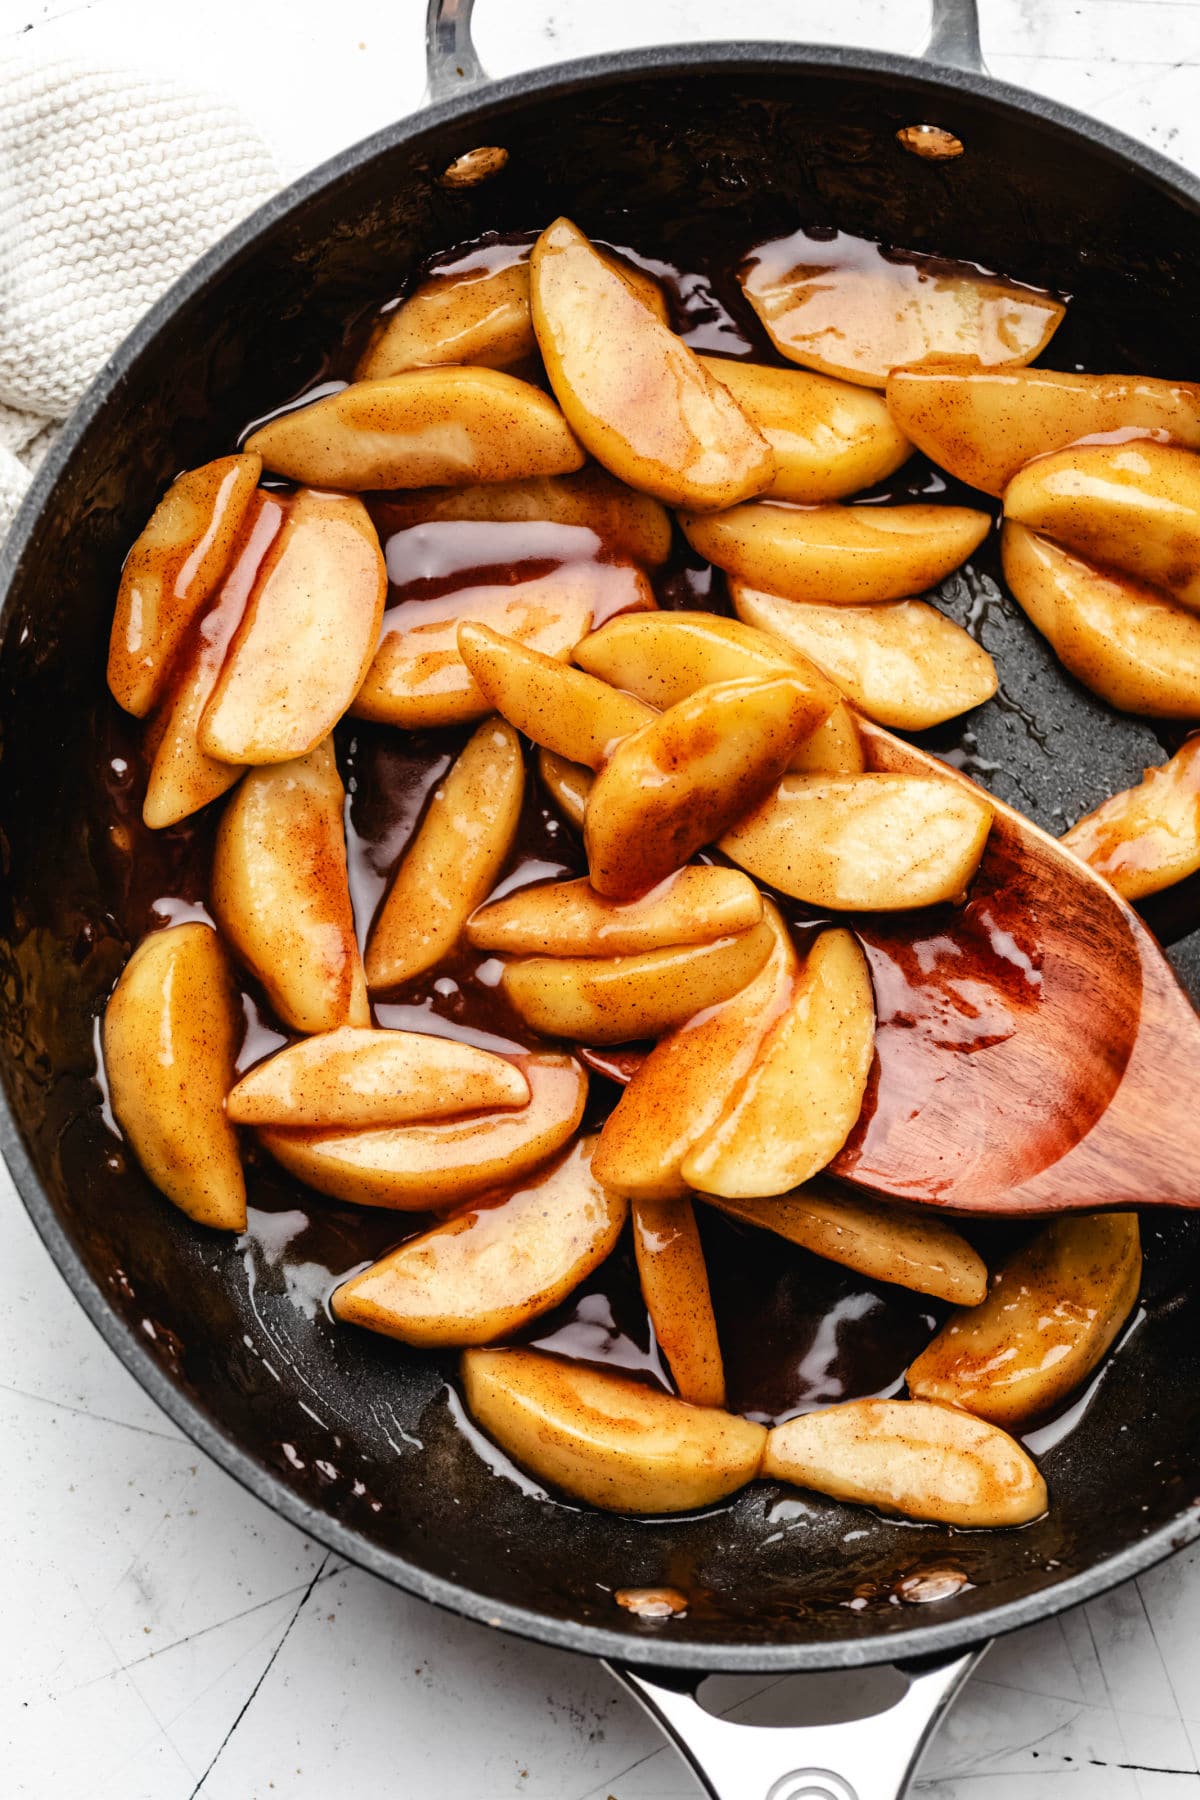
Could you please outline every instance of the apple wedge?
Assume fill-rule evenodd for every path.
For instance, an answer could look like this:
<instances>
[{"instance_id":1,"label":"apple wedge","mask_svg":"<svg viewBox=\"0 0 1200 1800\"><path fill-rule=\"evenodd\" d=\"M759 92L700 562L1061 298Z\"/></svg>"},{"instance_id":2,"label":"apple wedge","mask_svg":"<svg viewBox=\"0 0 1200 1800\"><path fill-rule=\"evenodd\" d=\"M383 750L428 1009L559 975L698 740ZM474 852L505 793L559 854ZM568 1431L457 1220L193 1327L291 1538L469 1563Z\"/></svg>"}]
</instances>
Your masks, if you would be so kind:
<instances>
[{"instance_id":1,"label":"apple wedge","mask_svg":"<svg viewBox=\"0 0 1200 1800\"><path fill-rule=\"evenodd\" d=\"M502 1109L451 1120L346 1131L260 1127L259 1141L284 1168L318 1191L350 1203L421 1212L447 1207L523 1178L555 1155L572 1137L580 1121L587 1095L587 1075L573 1058L559 1055L532 1055L518 1061L530 1087L531 1099L523 1109Z\"/></svg>"},{"instance_id":2,"label":"apple wedge","mask_svg":"<svg viewBox=\"0 0 1200 1800\"><path fill-rule=\"evenodd\" d=\"M774 906L764 902L764 921L774 936L771 954L759 974L739 993L660 1042L641 1063L603 1127L593 1164L598 1179L635 1199L678 1199L690 1191L680 1169L692 1146L717 1124L742 1079L749 1071L770 1028L788 1006L799 964L787 929Z\"/></svg>"},{"instance_id":3,"label":"apple wedge","mask_svg":"<svg viewBox=\"0 0 1200 1800\"><path fill-rule=\"evenodd\" d=\"M996 670L991 656L951 619L923 601L902 600L862 606L834 606L782 599L733 581L729 588L739 619L780 639L824 670L863 714L892 729L919 731L952 718L988 700L997 690Z\"/></svg>"},{"instance_id":4,"label":"apple wedge","mask_svg":"<svg viewBox=\"0 0 1200 1800\"><path fill-rule=\"evenodd\" d=\"M1055 1409L1090 1375L1123 1327L1138 1298L1142 1263L1137 1214L1116 1212L1058 1217L997 1272L984 1303L953 1315L908 1370L908 1389L915 1398L955 1407L1011 1430Z\"/></svg>"},{"instance_id":5,"label":"apple wedge","mask_svg":"<svg viewBox=\"0 0 1200 1800\"><path fill-rule=\"evenodd\" d=\"M984 798L940 777L870 774L843 777L790 774L764 802L720 839L720 849L759 881L814 906L853 911L896 911L961 900L977 869L992 822L993 812Z\"/></svg>"},{"instance_id":6,"label":"apple wedge","mask_svg":"<svg viewBox=\"0 0 1200 1800\"><path fill-rule=\"evenodd\" d=\"M852 708L842 699L834 708L825 722L799 746L790 763L790 771L798 773L822 773L848 775L865 772L866 759L857 722Z\"/></svg>"},{"instance_id":7,"label":"apple wedge","mask_svg":"<svg viewBox=\"0 0 1200 1800\"><path fill-rule=\"evenodd\" d=\"M150 722L144 746L151 759L142 818L151 829L162 829L177 823L228 791L242 776L245 767L215 759L199 746L200 724L263 563L284 523L284 506L278 498L261 492L254 495L243 526L241 545L213 603L181 653L166 694Z\"/></svg>"},{"instance_id":8,"label":"apple wedge","mask_svg":"<svg viewBox=\"0 0 1200 1800\"><path fill-rule=\"evenodd\" d=\"M1021 366L1037 358L1064 317L1064 304L1048 294L981 273L971 264L929 259L910 260L841 233L823 240L799 231L758 246L737 274L744 292L778 352L791 360L854 383L882 389L892 368L935 358L964 355L987 367Z\"/></svg>"},{"instance_id":9,"label":"apple wedge","mask_svg":"<svg viewBox=\"0 0 1200 1800\"><path fill-rule=\"evenodd\" d=\"M705 1196L711 1205L740 1221L771 1232L819 1256L883 1282L891 1283L962 1306L975 1306L987 1296L988 1274L984 1260L957 1230L929 1210L913 1209L844 1193L819 1176L793 1193L767 1198L736 1198Z\"/></svg>"},{"instance_id":10,"label":"apple wedge","mask_svg":"<svg viewBox=\"0 0 1200 1800\"><path fill-rule=\"evenodd\" d=\"M664 1514L693 1511L718 1501L756 1477L766 1434L763 1426L709 1407L697 1407L638 1382L527 1349L464 1351L461 1368L467 1406L474 1420L516 1462L560 1491L606 1510L627 1513Z\"/></svg>"},{"instance_id":11,"label":"apple wedge","mask_svg":"<svg viewBox=\"0 0 1200 1800\"><path fill-rule=\"evenodd\" d=\"M635 1254L641 1290L659 1348L664 1355L680 1398L696 1405L724 1408L726 1397L723 1363L704 1257L691 1200L685 1197L674 1201L634 1201L631 1210Z\"/></svg>"},{"instance_id":12,"label":"apple wedge","mask_svg":"<svg viewBox=\"0 0 1200 1800\"><path fill-rule=\"evenodd\" d=\"M892 370L887 381L887 406L898 428L937 464L963 482L998 497L1024 464L1086 438L1117 434L1164 439L1200 451L1200 384L1167 381L1128 375L1097 375L1041 369L989 371L970 359Z\"/></svg>"},{"instance_id":13,"label":"apple wedge","mask_svg":"<svg viewBox=\"0 0 1200 1800\"><path fill-rule=\"evenodd\" d=\"M594 774L588 767L572 762L550 750L541 747L538 752L538 769L540 778L555 803L566 818L577 830L582 831L588 794L594 781Z\"/></svg>"},{"instance_id":14,"label":"apple wedge","mask_svg":"<svg viewBox=\"0 0 1200 1800\"><path fill-rule=\"evenodd\" d=\"M1188 877L1200 869L1200 735L1194 735L1164 764L1146 770L1141 785L1113 795L1064 834L1061 842L1112 884L1129 901L1138 901Z\"/></svg>"},{"instance_id":15,"label":"apple wedge","mask_svg":"<svg viewBox=\"0 0 1200 1800\"><path fill-rule=\"evenodd\" d=\"M376 647L386 594L386 569L376 533L364 506L353 497L300 491L290 499L284 524L266 557L199 725L199 747L209 756L237 765L286 762L308 754L324 739L350 705L368 669Z\"/></svg>"},{"instance_id":16,"label":"apple wedge","mask_svg":"<svg viewBox=\"0 0 1200 1800\"><path fill-rule=\"evenodd\" d=\"M174 659L190 627L220 583L233 554L261 472L261 459L254 453L223 457L179 476L159 504L126 558L122 571L110 639L107 672L108 686L121 707L136 716L146 716L161 695Z\"/></svg>"},{"instance_id":17,"label":"apple wedge","mask_svg":"<svg viewBox=\"0 0 1200 1800\"><path fill-rule=\"evenodd\" d=\"M485 624L499 634L545 655L565 660L576 643L589 632L597 612L656 606L647 578L631 564L581 563L565 565L548 575L521 583L473 586L432 600L412 600L395 607L384 617L383 636L351 710L357 715L412 729L436 728L483 718L492 708L458 653L457 626L465 620Z\"/></svg>"},{"instance_id":18,"label":"apple wedge","mask_svg":"<svg viewBox=\"0 0 1200 1800\"><path fill-rule=\"evenodd\" d=\"M671 518L658 500L630 489L597 465L589 465L572 474L456 488L434 488L397 494L388 500L388 519L397 530L425 523L465 521L470 522L529 523L542 521L592 530L608 553L650 568L665 562L671 550Z\"/></svg>"},{"instance_id":19,"label":"apple wedge","mask_svg":"<svg viewBox=\"0 0 1200 1800\"><path fill-rule=\"evenodd\" d=\"M1017 473L1004 492L1005 517L1048 536L1095 563L1115 569L1160 588L1191 611L1200 611L1200 456L1196 452L1148 441L1081 445L1044 456Z\"/></svg>"},{"instance_id":20,"label":"apple wedge","mask_svg":"<svg viewBox=\"0 0 1200 1800\"><path fill-rule=\"evenodd\" d=\"M1135 580L1092 565L1048 539L1010 520L1002 528L1004 575L1013 596L1071 674L1115 708L1160 718L1200 719L1200 618L1162 593Z\"/></svg>"},{"instance_id":21,"label":"apple wedge","mask_svg":"<svg viewBox=\"0 0 1200 1800\"><path fill-rule=\"evenodd\" d=\"M220 937L207 925L196 922L169 927L145 937L128 962L106 1007L102 1033L103 1058L113 1113L146 1174L159 1190L194 1221L220 1229L243 1231L246 1225L246 1195L237 1137L224 1112L224 1095L232 1079L244 1019Z\"/></svg>"},{"instance_id":22,"label":"apple wedge","mask_svg":"<svg viewBox=\"0 0 1200 1800\"><path fill-rule=\"evenodd\" d=\"M458 627L458 652L490 705L531 741L569 762L598 769L618 742L657 717L652 708L594 678L480 624L465 622Z\"/></svg>"},{"instance_id":23,"label":"apple wedge","mask_svg":"<svg viewBox=\"0 0 1200 1800\"><path fill-rule=\"evenodd\" d=\"M725 681L747 679L768 680L780 674L807 679L815 699L830 711L838 704L838 689L802 654L793 653L787 645L742 622L705 612L671 610L612 618L574 647L573 660L589 673L661 710L675 705L702 687Z\"/></svg>"},{"instance_id":24,"label":"apple wedge","mask_svg":"<svg viewBox=\"0 0 1200 1800\"><path fill-rule=\"evenodd\" d=\"M822 931L799 972L787 1008L770 1028L754 1060L714 1126L694 1144L682 1164L682 1176L694 1189L731 1198L755 1198L786 1194L825 1167L844 1144L859 1116L874 1055L875 1011L870 977L863 952L848 930Z\"/></svg>"},{"instance_id":25,"label":"apple wedge","mask_svg":"<svg viewBox=\"0 0 1200 1800\"><path fill-rule=\"evenodd\" d=\"M347 1025L366 1027L370 1023L367 993L349 893L343 817L344 793L330 739L303 759L250 772L226 805L217 833L212 864L210 897L214 915L230 949L262 984L276 1013L285 1024L301 1032L316 1033Z\"/></svg>"},{"instance_id":26,"label":"apple wedge","mask_svg":"<svg viewBox=\"0 0 1200 1800\"><path fill-rule=\"evenodd\" d=\"M583 830L590 880L597 892L615 899L635 899L683 865L698 848L710 843L773 789L797 746L826 715L824 699L816 696L804 679L788 673L763 681L731 681L699 689L619 744L598 775L588 797Z\"/></svg>"},{"instance_id":27,"label":"apple wedge","mask_svg":"<svg viewBox=\"0 0 1200 1800\"><path fill-rule=\"evenodd\" d=\"M507 964L500 981L503 995L526 1024L543 1035L586 1044L625 1043L664 1035L711 1006L717 1005L747 985L767 961L774 937L769 927L761 923L738 935L636 954L608 957L532 956Z\"/></svg>"},{"instance_id":28,"label":"apple wedge","mask_svg":"<svg viewBox=\"0 0 1200 1800\"><path fill-rule=\"evenodd\" d=\"M742 872L721 867L684 867L640 900L618 903L596 893L585 879L547 883L523 888L477 911L468 922L467 939L475 948L504 954L555 957L614 958L702 943L749 930L761 922L763 910L760 892Z\"/></svg>"},{"instance_id":29,"label":"apple wedge","mask_svg":"<svg viewBox=\"0 0 1200 1800\"><path fill-rule=\"evenodd\" d=\"M1044 1479L1023 1448L998 1427L951 1408L915 1400L862 1399L797 1417L769 1431L761 1472L764 1478L788 1482L841 1500L869 1505L880 1512L970 1528L1017 1526L1043 1515L1048 1503Z\"/></svg>"},{"instance_id":30,"label":"apple wedge","mask_svg":"<svg viewBox=\"0 0 1200 1800\"><path fill-rule=\"evenodd\" d=\"M866 604L918 595L934 587L977 550L991 527L990 515L966 507L933 505L791 507L774 501L734 507L715 517L681 513L679 522L694 550L749 586L799 601L835 604Z\"/></svg>"},{"instance_id":31,"label":"apple wedge","mask_svg":"<svg viewBox=\"0 0 1200 1800\"><path fill-rule=\"evenodd\" d=\"M279 416L257 430L247 442L269 468L300 483L352 491L471 484L565 474L581 467L585 456L553 401L536 387L501 371L479 367L448 366L413 370L379 380L363 381Z\"/></svg>"},{"instance_id":32,"label":"apple wedge","mask_svg":"<svg viewBox=\"0 0 1200 1800\"><path fill-rule=\"evenodd\" d=\"M729 506L766 490L775 475L775 457L766 439L689 348L675 336L624 277L571 222L561 217L541 234L530 258L533 324L551 386L573 431L596 460L633 488L673 505L708 510Z\"/></svg>"},{"instance_id":33,"label":"apple wedge","mask_svg":"<svg viewBox=\"0 0 1200 1800\"><path fill-rule=\"evenodd\" d=\"M511 1334L560 1303L608 1257L617 1242L629 1208L625 1199L602 1188L590 1170L593 1139L580 1140L548 1169L519 1184L499 1198L457 1212L435 1228L407 1242L333 1291L331 1306L336 1318L424 1348L490 1344Z\"/></svg>"},{"instance_id":34,"label":"apple wedge","mask_svg":"<svg viewBox=\"0 0 1200 1800\"><path fill-rule=\"evenodd\" d=\"M519 1068L503 1058L452 1039L417 1032L343 1027L293 1044L252 1068L227 1095L226 1113L233 1123L250 1126L315 1127L394 1125L529 1104L530 1086Z\"/></svg>"},{"instance_id":35,"label":"apple wedge","mask_svg":"<svg viewBox=\"0 0 1200 1800\"><path fill-rule=\"evenodd\" d=\"M805 504L834 501L873 486L895 472L912 454L913 446L894 422L882 397L859 386L799 368L786 369L727 358L700 356L704 368L731 393L736 403L769 442L776 458L776 474L765 496Z\"/></svg>"},{"instance_id":36,"label":"apple wedge","mask_svg":"<svg viewBox=\"0 0 1200 1800\"><path fill-rule=\"evenodd\" d=\"M490 719L480 726L434 793L417 832L403 856L389 892L371 930L366 953L367 980L372 991L393 988L434 966L458 944L467 920L495 884L513 846L524 793L524 770L520 738L504 720Z\"/></svg>"}]
</instances>

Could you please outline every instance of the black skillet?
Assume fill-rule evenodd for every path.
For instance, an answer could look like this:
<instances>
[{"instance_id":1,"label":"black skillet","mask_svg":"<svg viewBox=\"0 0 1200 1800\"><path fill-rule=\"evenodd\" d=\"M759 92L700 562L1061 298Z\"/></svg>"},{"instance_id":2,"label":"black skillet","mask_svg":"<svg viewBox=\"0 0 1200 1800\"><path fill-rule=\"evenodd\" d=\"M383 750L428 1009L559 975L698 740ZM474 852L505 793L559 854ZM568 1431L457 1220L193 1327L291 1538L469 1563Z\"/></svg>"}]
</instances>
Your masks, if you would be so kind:
<instances>
[{"instance_id":1,"label":"black skillet","mask_svg":"<svg viewBox=\"0 0 1200 1800\"><path fill-rule=\"evenodd\" d=\"M1054 1503L1046 1519L1020 1532L987 1534L908 1526L756 1484L724 1509L686 1520L635 1522L548 1502L495 1475L456 1424L441 1369L420 1356L333 1329L248 1254L198 1233L114 1156L94 1087L93 1021L129 948L95 800L106 635L121 557L171 475L228 449L239 425L312 381L349 315L389 294L430 251L493 230L528 230L565 211L599 236L683 261L689 244L746 245L806 223L827 223L904 247L961 256L1075 296L1053 362L1197 378L1200 185L1149 149L980 73L973 0L940 0L929 64L862 51L756 43L631 51L479 87L465 0L430 0L432 109L346 152L272 201L187 274L123 345L91 390L37 478L0 562L0 857L0 1014L4 1152L37 1228L81 1303L125 1364L186 1432L256 1494L308 1533L406 1590L498 1627L613 1661L719 1795L884 1800L900 1791L934 1720L988 1637L1050 1615L1124 1580L1200 1534L1200 1340L1195 1227L1165 1215L1149 1225L1146 1313L1071 1434L1043 1457ZM1053 831L1162 754L1151 726L1115 716L1070 682L983 567L943 589L942 603L981 630L1001 669L1004 692L972 722L971 763L981 778ZM758 1731L712 1718L691 1696L704 1672L851 1670L873 1663L903 1667L880 1712L847 1725ZM1200 991L1200 933L1187 937L1195 895L1184 890L1153 919L1193 995ZM612 1590L665 1582L689 1593L687 1615L656 1625L617 1608ZM508 166L479 185L446 186L447 166L482 144L505 148ZM966 152L945 162L907 154L896 132L923 123L952 131ZM967 1580L934 1605L909 1605L947 1565Z\"/></svg>"}]
</instances>

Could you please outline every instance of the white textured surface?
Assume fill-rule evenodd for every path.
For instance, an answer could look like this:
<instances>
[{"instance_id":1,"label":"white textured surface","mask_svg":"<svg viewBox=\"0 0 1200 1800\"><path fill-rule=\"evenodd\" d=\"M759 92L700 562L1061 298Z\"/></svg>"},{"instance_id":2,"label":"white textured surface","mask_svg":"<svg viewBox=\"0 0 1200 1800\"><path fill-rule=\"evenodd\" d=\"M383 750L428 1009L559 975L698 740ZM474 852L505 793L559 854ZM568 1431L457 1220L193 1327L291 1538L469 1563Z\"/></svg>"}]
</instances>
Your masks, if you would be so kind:
<instances>
[{"instance_id":1,"label":"white textured surface","mask_svg":"<svg viewBox=\"0 0 1200 1800\"><path fill-rule=\"evenodd\" d=\"M6 1535L0 1616L0 1795L29 1800L299 1800L358 1792L383 1800L693 1800L699 1791L680 1761L594 1664L514 1642L433 1612L334 1560L244 1494L182 1439L117 1365L65 1290L6 1182L0 1188L0 1258L8 1303L0 1311L0 1425ZM1179 1800L1200 1794L1200 1557L1189 1553L1092 1606L998 1645L938 1734L917 1789L925 1800ZM29 26L50 51L184 77L234 101L260 128L285 168L298 171L418 103L424 0L204 0L0 0L0 54ZM983 0L985 50L995 73L1076 103L1200 168L1200 0ZM754 34L865 41L911 51L925 33L920 0L763 0L610 0L598 7L544 0L479 0L479 49L496 73L622 44Z\"/></svg>"}]
</instances>

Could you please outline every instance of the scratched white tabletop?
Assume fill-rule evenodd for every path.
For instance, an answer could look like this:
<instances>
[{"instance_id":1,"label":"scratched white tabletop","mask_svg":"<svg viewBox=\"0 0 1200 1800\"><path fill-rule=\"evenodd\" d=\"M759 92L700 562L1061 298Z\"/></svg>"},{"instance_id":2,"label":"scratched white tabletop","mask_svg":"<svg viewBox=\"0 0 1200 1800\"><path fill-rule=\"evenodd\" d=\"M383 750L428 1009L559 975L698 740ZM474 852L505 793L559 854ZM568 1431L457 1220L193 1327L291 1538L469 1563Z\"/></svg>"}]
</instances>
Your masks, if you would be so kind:
<instances>
[{"instance_id":1,"label":"scratched white tabletop","mask_svg":"<svg viewBox=\"0 0 1200 1800\"><path fill-rule=\"evenodd\" d=\"M30 1800L297 1800L357 1791L387 1800L694 1800L698 1786L675 1754L594 1663L510 1640L435 1612L334 1558L261 1506L192 1447L125 1374L67 1293L0 1170L0 1259L7 1299L0 1313L0 1399L5 1535L0 1611L0 1794ZM937 1736L915 1791L927 1800L1037 1800L1067 1792L1086 1800L1177 1800L1200 1793L1200 1553L1192 1551L1085 1609L1012 1638L993 1649ZM233 97L273 143L284 170L294 174L420 103L424 0L204 0L0 0L0 47L30 29L46 47L167 70ZM984 51L994 73L1073 103L1200 168L1200 0L982 0ZM924 0L770 0L759 9L740 0L480 0L477 40L495 74L621 45L753 35L917 49L925 34Z\"/></svg>"}]
</instances>

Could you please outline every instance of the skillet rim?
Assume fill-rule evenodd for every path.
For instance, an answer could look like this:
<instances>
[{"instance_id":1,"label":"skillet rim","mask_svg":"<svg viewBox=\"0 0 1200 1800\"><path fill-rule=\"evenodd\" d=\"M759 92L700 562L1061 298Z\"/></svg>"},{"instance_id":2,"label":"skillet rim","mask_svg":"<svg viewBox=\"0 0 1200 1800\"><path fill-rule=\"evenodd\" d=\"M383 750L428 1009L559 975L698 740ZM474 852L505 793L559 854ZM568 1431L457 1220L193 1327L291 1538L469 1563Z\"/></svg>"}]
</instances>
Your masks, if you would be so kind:
<instances>
[{"instance_id":1,"label":"skillet rim","mask_svg":"<svg viewBox=\"0 0 1200 1800\"><path fill-rule=\"evenodd\" d=\"M554 1648L655 1668L714 1673L784 1673L834 1670L948 1655L1068 1610L1115 1587L1200 1538L1200 1499L1188 1502L1172 1521L1060 1582L961 1620L915 1624L906 1630L838 1643L690 1644L557 1618L482 1595L366 1540L296 1492L194 1402L116 1312L57 1218L27 1152L6 1092L0 1085L0 1150L25 1208L56 1267L98 1332L143 1389L191 1441L265 1505L323 1546L410 1594L466 1618ZM918 96L939 99L963 91L1016 121L1030 116L1084 142L1200 212L1200 179L1146 145L1058 102L988 76L871 49L753 40L635 48L539 68L476 87L398 120L320 164L261 205L191 266L132 329L88 389L37 472L0 552L0 648L11 626L11 600L34 530L84 434L138 359L155 343L180 308L286 215L378 155L459 122L484 121L501 106L530 97L562 97L618 79L760 72L799 77L819 71L892 78Z\"/></svg>"}]
</instances>

